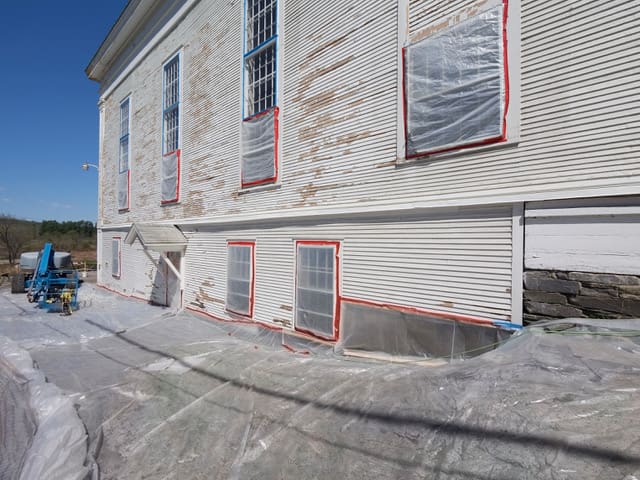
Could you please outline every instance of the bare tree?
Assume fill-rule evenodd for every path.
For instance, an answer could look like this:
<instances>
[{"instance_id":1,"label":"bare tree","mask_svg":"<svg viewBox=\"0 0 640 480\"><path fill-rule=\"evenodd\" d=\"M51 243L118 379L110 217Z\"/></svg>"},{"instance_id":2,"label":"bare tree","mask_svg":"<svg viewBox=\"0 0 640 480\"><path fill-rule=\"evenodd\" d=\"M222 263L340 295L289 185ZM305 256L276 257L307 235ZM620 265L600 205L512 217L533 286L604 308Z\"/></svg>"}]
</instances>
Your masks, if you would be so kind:
<instances>
[{"instance_id":1,"label":"bare tree","mask_svg":"<svg viewBox=\"0 0 640 480\"><path fill-rule=\"evenodd\" d=\"M3 245L6 250L9 262L12 266L15 264L23 248L32 238L32 232L28 225L23 221L18 220L14 217L2 214L0 217L0 245Z\"/></svg>"}]
</instances>

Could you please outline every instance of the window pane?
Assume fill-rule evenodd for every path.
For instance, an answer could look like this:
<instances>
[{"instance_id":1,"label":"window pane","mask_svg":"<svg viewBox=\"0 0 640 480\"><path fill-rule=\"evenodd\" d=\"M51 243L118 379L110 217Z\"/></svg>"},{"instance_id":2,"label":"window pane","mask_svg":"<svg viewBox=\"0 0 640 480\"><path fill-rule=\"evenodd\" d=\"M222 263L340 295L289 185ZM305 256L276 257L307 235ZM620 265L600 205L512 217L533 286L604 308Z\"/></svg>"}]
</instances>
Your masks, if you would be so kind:
<instances>
[{"instance_id":1,"label":"window pane","mask_svg":"<svg viewBox=\"0 0 640 480\"><path fill-rule=\"evenodd\" d=\"M227 279L227 294L226 305L228 309L234 312L249 315L251 314L251 292L252 270L252 246L244 245L228 245L228 252Z\"/></svg>"},{"instance_id":2,"label":"window pane","mask_svg":"<svg viewBox=\"0 0 640 480\"><path fill-rule=\"evenodd\" d=\"M275 34L276 28L276 10L277 0L247 0L247 7L246 29L247 41L247 51L252 50L269 39Z\"/></svg>"},{"instance_id":3,"label":"window pane","mask_svg":"<svg viewBox=\"0 0 640 480\"><path fill-rule=\"evenodd\" d=\"M335 293L335 246L299 245L297 259L296 304L296 326L327 336L332 337L334 325Z\"/></svg>"},{"instance_id":4,"label":"window pane","mask_svg":"<svg viewBox=\"0 0 640 480\"><path fill-rule=\"evenodd\" d=\"M462 22L440 33L436 34L408 47L406 53L407 139L407 153L411 155L433 152L486 140L497 139L502 136L506 97L504 72L503 31L503 9L499 6Z\"/></svg>"}]
</instances>

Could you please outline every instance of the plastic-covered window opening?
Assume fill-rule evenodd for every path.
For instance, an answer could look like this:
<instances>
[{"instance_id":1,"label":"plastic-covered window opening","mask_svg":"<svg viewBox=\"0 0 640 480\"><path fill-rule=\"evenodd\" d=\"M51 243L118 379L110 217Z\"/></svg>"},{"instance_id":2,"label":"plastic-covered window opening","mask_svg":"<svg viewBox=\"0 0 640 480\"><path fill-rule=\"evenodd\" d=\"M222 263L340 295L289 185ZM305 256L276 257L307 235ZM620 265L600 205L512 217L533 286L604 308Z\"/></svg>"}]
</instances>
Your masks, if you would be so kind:
<instances>
[{"instance_id":1,"label":"plastic-covered window opening","mask_svg":"<svg viewBox=\"0 0 640 480\"><path fill-rule=\"evenodd\" d=\"M161 193L161 203L173 203L179 201L180 169L180 162L181 150L175 150L174 152L167 154L162 157L162 163L161 168L162 172Z\"/></svg>"},{"instance_id":2,"label":"plastic-covered window opening","mask_svg":"<svg viewBox=\"0 0 640 480\"><path fill-rule=\"evenodd\" d=\"M120 105L120 126L119 171L117 180L118 206L118 210L128 210L130 205L130 176L129 169L130 143L129 139L130 135L130 100L128 96Z\"/></svg>"},{"instance_id":3,"label":"plastic-covered window opening","mask_svg":"<svg viewBox=\"0 0 640 480\"><path fill-rule=\"evenodd\" d=\"M501 4L405 48L404 53L404 76L406 158L411 158L499 142L506 140L506 117L508 105L508 79L506 23L507 17L507 0Z\"/></svg>"},{"instance_id":4,"label":"plastic-covered window opening","mask_svg":"<svg viewBox=\"0 0 640 480\"><path fill-rule=\"evenodd\" d=\"M112 276L116 278L121 278L121 237L112 237Z\"/></svg>"},{"instance_id":5,"label":"plastic-covered window opening","mask_svg":"<svg viewBox=\"0 0 640 480\"><path fill-rule=\"evenodd\" d=\"M253 316L254 299L255 259L255 242L228 242L227 277L226 308L230 312L249 317Z\"/></svg>"},{"instance_id":6,"label":"plastic-covered window opening","mask_svg":"<svg viewBox=\"0 0 640 480\"><path fill-rule=\"evenodd\" d=\"M296 246L296 286L295 325L296 329L327 340L337 340L339 331L339 255L340 243L331 241L297 241Z\"/></svg>"},{"instance_id":7,"label":"plastic-covered window opening","mask_svg":"<svg viewBox=\"0 0 640 480\"><path fill-rule=\"evenodd\" d=\"M278 117L279 111L277 107L242 122L242 143L241 176L242 187L246 187L274 182L278 176L278 136L279 122Z\"/></svg>"},{"instance_id":8,"label":"plastic-covered window opening","mask_svg":"<svg viewBox=\"0 0 640 480\"><path fill-rule=\"evenodd\" d=\"M180 119L180 55L176 54L173 58L166 63L163 68L163 155L161 169L161 204L176 203L179 199L180 165L181 153L179 149Z\"/></svg>"},{"instance_id":9,"label":"plastic-covered window opening","mask_svg":"<svg viewBox=\"0 0 640 480\"><path fill-rule=\"evenodd\" d=\"M243 62L244 66L243 86L244 92L244 109L242 127L241 184L242 188L250 187L275 182L278 177L278 140L277 73L277 45L278 39L277 0L245 0L245 30Z\"/></svg>"}]
</instances>

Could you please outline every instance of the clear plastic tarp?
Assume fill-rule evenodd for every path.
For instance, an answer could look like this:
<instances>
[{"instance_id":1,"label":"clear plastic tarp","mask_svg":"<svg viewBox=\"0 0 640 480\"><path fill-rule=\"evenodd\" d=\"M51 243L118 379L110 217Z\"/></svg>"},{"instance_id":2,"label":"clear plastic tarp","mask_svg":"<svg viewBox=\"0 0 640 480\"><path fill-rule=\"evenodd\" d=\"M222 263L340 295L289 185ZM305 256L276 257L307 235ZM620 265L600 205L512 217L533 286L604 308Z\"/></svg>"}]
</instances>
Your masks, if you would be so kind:
<instances>
[{"instance_id":1,"label":"clear plastic tarp","mask_svg":"<svg viewBox=\"0 0 640 480\"><path fill-rule=\"evenodd\" d=\"M264 113L243 121L242 126L242 186L249 186L275 180L276 174L276 140L277 134L276 130L278 109L274 108Z\"/></svg>"},{"instance_id":2,"label":"clear plastic tarp","mask_svg":"<svg viewBox=\"0 0 640 480\"><path fill-rule=\"evenodd\" d=\"M252 268L252 246L248 245L237 245L229 244L228 249L227 299L227 308L233 312L248 315L251 313L251 290Z\"/></svg>"},{"instance_id":3,"label":"clear plastic tarp","mask_svg":"<svg viewBox=\"0 0 640 480\"><path fill-rule=\"evenodd\" d=\"M330 338L334 337L333 325L335 302L335 280L334 276L335 262L335 247L331 245L311 245L299 244L297 248L296 301L296 327Z\"/></svg>"},{"instance_id":4,"label":"clear plastic tarp","mask_svg":"<svg viewBox=\"0 0 640 480\"><path fill-rule=\"evenodd\" d=\"M58 479L71 480L85 480L91 466L87 464L87 434L70 398L64 396L57 386L47 382L42 372L34 367L30 354L8 338L0 336L0 426L0 478L8 480Z\"/></svg>"},{"instance_id":5,"label":"clear plastic tarp","mask_svg":"<svg viewBox=\"0 0 640 480\"><path fill-rule=\"evenodd\" d=\"M502 137L506 98L503 38L503 6L498 6L407 47L405 51L405 79L407 115L407 155L412 156L436 152Z\"/></svg>"},{"instance_id":6,"label":"clear plastic tarp","mask_svg":"<svg viewBox=\"0 0 640 480\"><path fill-rule=\"evenodd\" d=\"M25 347L44 374L72 400L88 431L91 452L104 479L321 479L417 479L630 480L640 478L638 435L640 428L640 321L575 319L540 324L525 328L483 355L465 360L392 363L335 355L331 347L301 339L292 332L277 331L246 322L219 322L196 314L152 306L83 284L79 292L80 310L68 318L31 308L24 295L14 296L0 288L0 331ZM60 461L65 457L53 444L41 460ZM25 479L75 479L74 475L51 475L46 472Z\"/></svg>"},{"instance_id":7,"label":"clear plastic tarp","mask_svg":"<svg viewBox=\"0 0 640 480\"><path fill-rule=\"evenodd\" d=\"M162 171L161 194L161 201L165 203L168 202L173 202L178 200L179 177L180 159L180 149L173 152L162 157Z\"/></svg>"},{"instance_id":8,"label":"clear plastic tarp","mask_svg":"<svg viewBox=\"0 0 640 480\"><path fill-rule=\"evenodd\" d=\"M127 170L118 174L118 210L125 210L129 208L129 170Z\"/></svg>"}]
</instances>

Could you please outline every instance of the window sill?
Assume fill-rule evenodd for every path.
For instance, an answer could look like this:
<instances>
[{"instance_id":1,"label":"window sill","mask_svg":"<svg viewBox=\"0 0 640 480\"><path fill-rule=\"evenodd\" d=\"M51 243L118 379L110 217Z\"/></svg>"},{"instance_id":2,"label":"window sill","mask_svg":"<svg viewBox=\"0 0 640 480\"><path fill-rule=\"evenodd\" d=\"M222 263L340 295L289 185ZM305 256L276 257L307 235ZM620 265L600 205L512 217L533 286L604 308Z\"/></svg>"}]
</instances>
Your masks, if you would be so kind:
<instances>
[{"instance_id":1,"label":"window sill","mask_svg":"<svg viewBox=\"0 0 640 480\"><path fill-rule=\"evenodd\" d=\"M239 195L243 195L248 194L254 192L258 192L271 191L278 190L282 188L282 184L278 182L276 183L268 184L252 186L245 187L241 187L235 192Z\"/></svg>"},{"instance_id":2,"label":"window sill","mask_svg":"<svg viewBox=\"0 0 640 480\"><path fill-rule=\"evenodd\" d=\"M502 142L479 146L459 149L445 152L415 156L410 158L404 157L396 159L395 164L396 168L399 168L416 164L428 162L437 160L453 158L506 149L519 147L520 138Z\"/></svg>"}]
</instances>

